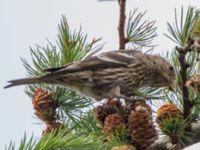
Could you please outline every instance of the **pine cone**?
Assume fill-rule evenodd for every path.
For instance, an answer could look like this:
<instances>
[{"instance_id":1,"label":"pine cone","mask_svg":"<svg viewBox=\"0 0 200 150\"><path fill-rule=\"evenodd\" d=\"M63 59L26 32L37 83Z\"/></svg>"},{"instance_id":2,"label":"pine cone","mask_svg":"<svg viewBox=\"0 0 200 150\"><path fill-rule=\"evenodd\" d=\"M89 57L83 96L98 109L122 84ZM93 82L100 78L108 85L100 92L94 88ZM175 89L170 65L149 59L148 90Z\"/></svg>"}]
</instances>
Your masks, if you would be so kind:
<instances>
[{"instance_id":1,"label":"pine cone","mask_svg":"<svg viewBox=\"0 0 200 150\"><path fill-rule=\"evenodd\" d=\"M50 122L55 120L56 112L56 111L52 109L48 109L42 112L40 111L35 111L35 113L34 114L40 119L45 122Z\"/></svg>"},{"instance_id":2,"label":"pine cone","mask_svg":"<svg viewBox=\"0 0 200 150\"><path fill-rule=\"evenodd\" d=\"M103 132L104 130L105 135L109 136L110 135L116 135L121 134L116 132L121 132L125 131L125 125L123 120L121 116L117 113L114 114L111 114L109 115L105 118Z\"/></svg>"},{"instance_id":3,"label":"pine cone","mask_svg":"<svg viewBox=\"0 0 200 150\"><path fill-rule=\"evenodd\" d=\"M146 108L147 108L147 109L151 115L152 112L151 107L147 104L146 104L145 100L141 99L137 99L139 100L136 100L130 103L129 106L128 105L130 111L135 110L138 106L142 106Z\"/></svg>"},{"instance_id":4,"label":"pine cone","mask_svg":"<svg viewBox=\"0 0 200 150\"><path fill-rule=\"evenodd\" d=\"M137 148L140 150L144 150L149 149L151 145L157 138L157 134L154 126L149 108L149 106L142 103L142 105L139 105L134 108L129 115L129 119L128 117L129 123L129 127L131 139L132 143L136 144Z\"/></svg>"},{"instance_id":5,"label":"pine cone","mask_svg":"<svg viewBox=\"0 0 200 150\"><path fill-rule=\"evenodd\" d=\"M123 145L119 146L116 146L111 149L112 150L135 150L135 148L133 146L129 145Z\"/></svg>"},{"instance_id":6,"label":"pine cone","mask_svg":"<svg viewBox=\"0 0 200 150\"><path fill-rule=\"evenodd\" d=\"M105 104L116 108L119 109L123 108L122 107L122 105L120 101L115 99L108 99L106 103Z\"/></svg>"},{"instance_id":7,"label":"pine cone","mask_svg":"<svg viewBox=\"0 0 200 150\"><path fill-rule=\"evenodd\" d=\"M134 110L135 110L137 106L143 106L147 108L150 114L152 113L151 108L149 105L147 105L144 99L137 99L133 101L130 101L126 106L125 112L123 116L125 117L123 118L127 124L129 122L128 118L129 120L129 115L133 109Z\"/></svg>"},{"instance_id":8,"label":"pine cone","mask_svg":"<svg viewBox=\"0 0 200 150\"><path fill-rule=\"evenodd\" d=\"M193 75L194 76L190 79L192 80L187 81L186 84L187 87L191 87L197 94L200 94L200 74L197 74Z\"/></svg>"},{"instance_id":9,"label":"pine cone","mask_svg":"<svg viewBox=\"0 0 200 150\"><path fill-rule=\"evenodd\" d=\"M42 120L47 122L49 121L53 121L55 119L56 111L56 107L57 109L55 102L52 98L53 97L42 89L40 88L38 89L37 89L33 96L32 102L33 106L33 107L35 110L35 115Z\"/></svg>"},{"instance_id":10,"label":"pine cone","mask_svg":"<svg viewBox=\"0 0 200 150\"><path fill-rule=\"evenodd\" d=\"M103 105L97 106L94 110L94 114L95 118L103 124L106 117L107 116L111 114L113 114L117 112L121 109L122 109L122 105L120 101L112 99L110 100L109 100L105 103Z\"/></svg>"},{"instance_id":11,"label":"pine cone","mask_svg":"<svg viewBox=\"0 0 200 150\"><path fill-rule=\"evenodd\" d=\"M165 104L158 109L157 111L157 115L156 120L157 124L161 127L161 122L163 121L171 118L182 117L182 113L180 109L174 104L172 104L168 103L170 104Z\"/></svg>"},{"instance_id":12,"label":"pine cone","mask_svg":"<svg viewBox=\"0 0 200 150\"><path fill-rule=\"evenodd\" d=\"M47 129L43 130L42 135L43 136L57 129L64 129L64 125L62 123L56 122L50 122L52 123L48 123L46 128Z\"/></svg>"}]
</instances>

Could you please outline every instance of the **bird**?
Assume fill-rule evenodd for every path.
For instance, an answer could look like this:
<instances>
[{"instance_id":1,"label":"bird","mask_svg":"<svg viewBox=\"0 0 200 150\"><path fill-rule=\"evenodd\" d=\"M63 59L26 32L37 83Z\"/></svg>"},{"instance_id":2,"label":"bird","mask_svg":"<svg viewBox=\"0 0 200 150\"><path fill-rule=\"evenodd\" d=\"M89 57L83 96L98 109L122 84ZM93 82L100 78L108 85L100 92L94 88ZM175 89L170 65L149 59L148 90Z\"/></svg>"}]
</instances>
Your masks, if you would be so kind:
<instances>
[{"instance_id":1,"label":"bird","mask_svg":"<svg viewBox=\"0 0 200 150\"><path fill-rule=\"evenodd\" d=\"M173 67L169 62L162 57L158 55L144 53L138 50L115 50L113 51L105 52L79 61L70 63L60 67L54 68L48 68L43 70L47 73L45 75L8 81L9 84L3 88L8 88L14 86L28 84L45 83L55 85L63 86L69 89L80 93L86 96L90 97L96 101L99 101L106 98L113 98L122 96L130 96L139 89L145 87L156 87L154 88L167 87L174 88L175 74Z\"/></svg>"}]
</instances>

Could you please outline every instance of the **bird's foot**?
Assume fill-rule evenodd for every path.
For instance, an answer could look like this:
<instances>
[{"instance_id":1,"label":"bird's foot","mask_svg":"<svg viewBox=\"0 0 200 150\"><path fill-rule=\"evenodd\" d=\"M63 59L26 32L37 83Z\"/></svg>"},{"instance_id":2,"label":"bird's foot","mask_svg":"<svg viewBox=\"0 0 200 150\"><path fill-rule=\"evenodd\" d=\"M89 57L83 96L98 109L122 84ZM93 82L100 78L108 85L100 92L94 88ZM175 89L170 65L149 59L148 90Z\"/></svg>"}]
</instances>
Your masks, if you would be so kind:
<instances>
[{"instance_id":1,"label":"bird's foot","mask_svg":"<svg viewBox=\"0 0 200 150\"><path fill-rule=\"evenodd\" d=\"M123 99L130 102L137 101L142 100L140 101L149 100L156 99L160 99L160 97L153 97L139 96L120 96L116 98L121 99Z\"/></svg>"}]
</instances>

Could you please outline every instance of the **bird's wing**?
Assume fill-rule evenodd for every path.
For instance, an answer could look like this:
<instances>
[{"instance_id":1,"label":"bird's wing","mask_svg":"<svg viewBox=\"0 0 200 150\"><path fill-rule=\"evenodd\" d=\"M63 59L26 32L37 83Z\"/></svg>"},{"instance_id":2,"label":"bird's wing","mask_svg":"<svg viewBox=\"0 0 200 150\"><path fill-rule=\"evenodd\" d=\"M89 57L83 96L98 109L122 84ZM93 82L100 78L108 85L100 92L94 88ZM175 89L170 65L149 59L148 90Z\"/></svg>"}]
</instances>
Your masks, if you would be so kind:
<instances>
[{"instance_id":1,"label":"bird's wing","mask_svg":"<svg viewBox=\"0 0 200 150\"><path fill-rule=\"evenodd\" d=\"M118 67L122 66L126 67L133 59L134 52L135 53L140 53L139 51L133 50L122 50L120 51L113 51L105 53L102 53L102 54L98 56L94 56L81 61L69 64L68 64L65 66L58 68L49 68L44 71L47 71L51 73L49 74L60 74L71 73L79 71L88 70L95 70L103 68L114 67Z\"/></svg>"}]
</instances>

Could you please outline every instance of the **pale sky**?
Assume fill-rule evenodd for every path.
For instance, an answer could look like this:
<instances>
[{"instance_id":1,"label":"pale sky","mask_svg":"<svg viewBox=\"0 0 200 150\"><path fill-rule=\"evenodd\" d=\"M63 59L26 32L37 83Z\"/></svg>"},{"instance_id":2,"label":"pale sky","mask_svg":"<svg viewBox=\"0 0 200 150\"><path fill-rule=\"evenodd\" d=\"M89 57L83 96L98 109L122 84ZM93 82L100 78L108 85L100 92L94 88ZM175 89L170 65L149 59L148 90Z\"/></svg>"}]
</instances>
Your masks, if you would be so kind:
<instances>
[{"instance_id":1,"label":"pale sky","mask_svg":"<svg viewBox=\"0 0 200 150\"><path fill-rule=\"evenodd\" d=\"M42 131L45 126L37 119L36 119L33 113L31 100L24 92L24 86L16 87L4 90L3 88L6 84L7 80L24 77L26 72L19 57L30 59L29 46L34 47L34 44L38 44L44 47L47 43L45 39L46 37L53 42L57 39L57 26L60 21L62 14L66 15L70 26L73 29L78 29L80 25L82 25L83 31L89 34L89 37L103 37L103 42L107 42L107 43L103 50L112 50L118 48L118 35L117 31L118 17L118 7L117 2L97 2L97 0L0 0L0 62L1 67L0 86L0 149L4 148L5 144L9 144L10 140L16 141L17 145L26 131L29 138L33 132L35 137L40 137ZM158 32L159 36L155 39L156 43L160 44L155 50L158 52L165 52L175 46L175 45L162 34L167 32L166 27L166 21L173 21L174 17L174 10L175 6L179 11L182 4L186 9L189 4L192 6L200 6L200 0L127 0L127 12L137 7L142 11L146 10L148 11L146 15L147 18L157 20Z\"/></svg>"}]
</instances>

